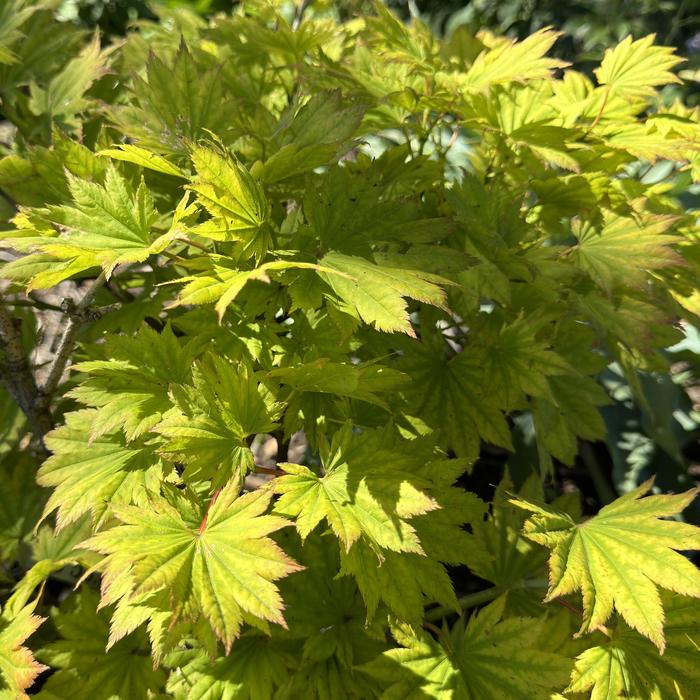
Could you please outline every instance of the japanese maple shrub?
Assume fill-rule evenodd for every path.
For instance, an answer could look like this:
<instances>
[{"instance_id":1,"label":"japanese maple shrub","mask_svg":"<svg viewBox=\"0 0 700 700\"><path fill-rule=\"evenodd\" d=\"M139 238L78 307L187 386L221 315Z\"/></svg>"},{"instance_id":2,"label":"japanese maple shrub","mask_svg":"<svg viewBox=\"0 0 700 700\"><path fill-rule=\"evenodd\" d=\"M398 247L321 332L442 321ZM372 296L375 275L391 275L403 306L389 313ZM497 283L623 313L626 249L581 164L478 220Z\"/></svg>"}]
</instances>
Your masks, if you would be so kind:
<instances>
[{"instance_id":1,"label":"japanese maple shrub","mask_svg":"<svg viewBox=\"0 0 700 700\"><path fill-rule=\"evenodd\" d=\"M700 548L700 532L679 517L696 492L649 495L651 480L583 518L576 494L563 494L553 474L576 459L580 441L598 441L605 432L600 410L610 399L597 378L611 362L632 380L637 371L668 371L661 349L677 341L679 321L700 314L700 247L695 217L675 197L700 171L698 112L658 95L675 77L679 57L650 38L626 39L607 52L591 78L547 55L558 34L546 28L519 42L462 29L440 41L418 22L406 27L377 4L376 15L339 23L328 3L288 16L279 2L250 2L208 23L179 9L137 27L111 46L55 19L43 5L10 0L0 10L0 99L15 134L0 163L0 185L13 220L5 229L1 315L2 447L0 698L22 698L34 685L43 699L360 699L696 698L700 684L700 573L684 552ZM61 321L61 331L47 359L35 361L32 308ZM648 184L637 165L671 162L681 185ZM485 445L520 461L502 477L477 459ZM500 483L490 503L465 488L476 480ZM264 435L277 451L272 463L256 458ZM454 590L462 571L480 587Z\"/></svg>"}]
</instances>

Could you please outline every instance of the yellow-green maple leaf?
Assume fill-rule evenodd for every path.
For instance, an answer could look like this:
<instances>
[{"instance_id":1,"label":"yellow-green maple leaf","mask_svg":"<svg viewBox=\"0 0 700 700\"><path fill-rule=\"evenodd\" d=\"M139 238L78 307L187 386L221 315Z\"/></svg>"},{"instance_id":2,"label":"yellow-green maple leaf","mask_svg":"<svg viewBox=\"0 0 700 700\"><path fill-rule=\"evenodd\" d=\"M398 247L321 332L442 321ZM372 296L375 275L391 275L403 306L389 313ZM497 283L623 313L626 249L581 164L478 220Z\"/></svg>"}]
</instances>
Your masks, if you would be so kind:
<instances>
[{"instance_id":1,"label":"yellow-green maple leaf","mask_svg":"<svg viewBox=\"0 0 700 700\"><path fill-rule=\"evenodd\" d=\"M450 632L444 629L439 641L424 632L415 633L409 628L394 628L393 633L401 647L389 650L361 669L387 683L382 700L423 700L429 698L450 700L549 700L553 691L565 684L571 665L569 660L556 654L539 650L536 639L541 635L541 619L514 617L502 619L506 597L502 597L471 617L466 625L461 619Z\"/></svg>"},{"instance_id":2,"label":"yellow-green maple leaf","mask_svg":"<svg viewBox=\"0 0 700 700\"><path fill-rule=\"evenodd\" d=\"M397 552L424 553L415 528L408 522L410 518L439 508L438 503L421 488L428 485L427 479L415 474L415 461L382 445L381 433L376 432L353 438L348 425L334 439L330 452L324 462L324 473L320 476L306 466L291 464L278 465L287 473L271 482L270 489L281 495L275 507L275 511L295 518L297 530L304 539L321 521L326 520L347 551L363 536L370 544Z\"/></svg>"},{"instance_id":3,"label":"yellow-green maple leaf","mask_svg":"<svg viewBox=\"0 0 700 700\"><path fill-rule=\"evenodd\" d=\"M36 661L30 650L21 644L37 629L44 619L33 614L34 605L30 605L23 608L12 617L0 616L0 700L23 700L28 697L25 691L33 684L34 680L46 667Z\"/></svg>"},{"instance_id":4,"label":"yellow-green maple leaf","mask_svg":"<svg viewBox=\"0 0 700 700\"><path fill-rule=\"evenodd\" d=\"M663 596L666 615L664 628L667 640L667 649L663 655L647 640L622 623L614 632L612 638L604 644L587 649L578 656L567 692L579 693L590 691L590 700L615 700L622 697L631 700L664 700L675 698L690 700L700 687L700 602L694 599L667 593Z\"/></svg>"},{"instance_id":5,"label":"yellow-green maple leaf","mask_svg":"<svg viewBox=\"0 0 700 700\"><path fill-rule=\"evenodd\" d=\"M651 479L600 510L596 516L578 524L567 514L519 499L513 499L511 503L533 513L525 524L523 531L528 538L553 550L549 558L550 579L546 602L581 590L583 598L583 619L581 633L591 631L605 624L615 608L628 624L650 640L663 652L666 643L663 630L664 612L657 586L681 594L700 598L700 571L688 559L674 551L700 549L700 529L690 524L659 519L679 514L696 497L697 489L676 495L657 495L641 498L652 486Z\"/></svg>"},{"instance_id":6,"label":"yellow-green maple leaf","mask_svg":"<svg viewBox=\"0 0 700 700\"><path fill-rule=\"evenodd\" d=\"M274 582L300 568L267 535L291 523L283 518L264 514L273 494L257 491L237 497L238 489L230 482L212 501L204 514L191 508L178 508L162 498L154 496L148 508L124 506L114 507L113 512L121 524L99 533L85 543L85 547L106 555L99 567L104 573L102 604L138 598L142 593L166 591L171 599L171 610L178 612L184 609L202 614L228 651L246 619L255 618L285 625L282 599Z\"/></svg>"},{"instance_id":7,"label":"yellow-green maple leaf","mask_svg":"<svg viewBox=\"0 0 700 700\"><path fill-rule=\"evenodd\" d=\"M614 48L607 49L600 66L595 72L599 83L608 87L610 92L630 99L654 94L654 88L664 84L681 82L670 70L684 60L674 54L674 48L654 45L655 35L652 34L635 41L629 35Z\"/></svg>"}]
</instances>

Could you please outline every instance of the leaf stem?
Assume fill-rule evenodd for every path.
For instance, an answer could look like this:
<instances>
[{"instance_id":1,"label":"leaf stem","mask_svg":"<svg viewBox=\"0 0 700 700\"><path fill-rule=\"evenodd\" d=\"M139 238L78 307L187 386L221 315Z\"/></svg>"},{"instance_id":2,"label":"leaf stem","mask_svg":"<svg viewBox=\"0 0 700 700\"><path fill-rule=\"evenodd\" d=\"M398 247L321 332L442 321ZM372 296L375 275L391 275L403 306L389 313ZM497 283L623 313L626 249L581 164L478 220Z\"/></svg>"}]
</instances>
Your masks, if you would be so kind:
<instances>
[{"instance_id":1,"label":"leaf stem","mask_svg":"<svg viewBox=\"0 0 700 700\"><path fill-rule=\"evenodd\" d=\"M581 440L579 443L579 452L582 461L592 481L598 497L603 505L607 505L616 499L616 495L611 485L602 470L594 452L590 444Z\"/></svg>"},{"instance_id":2,"label":"leaf stem","mask_svg":"<svg viewBox=\"0 0 700 700\"><path fill-rule=\"evenodd\" d=\"M508 589L497 585L496 586L463 596L458 599L459 606L463 611L491 601L495 599ZM427 611L425 616L425 620L430 622L439 619L455 612L453 608L449 606L441 606Z\"/></svg>"}]
</instances>

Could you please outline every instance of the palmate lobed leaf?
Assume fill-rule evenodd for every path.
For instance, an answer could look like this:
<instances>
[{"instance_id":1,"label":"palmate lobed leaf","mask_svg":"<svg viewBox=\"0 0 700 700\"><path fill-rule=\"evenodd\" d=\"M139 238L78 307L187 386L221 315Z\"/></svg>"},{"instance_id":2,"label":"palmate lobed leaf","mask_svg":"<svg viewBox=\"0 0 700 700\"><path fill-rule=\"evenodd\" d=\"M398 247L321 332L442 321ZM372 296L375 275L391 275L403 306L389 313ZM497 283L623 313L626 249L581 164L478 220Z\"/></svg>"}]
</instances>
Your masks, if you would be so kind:
<instances>
[{"instance_id":1,"label":"palmate lobed leaf","mask_svg":"<svg viewBox=\"0 0 700 700\"><path fill-rule=\"evenodd\" d=\"M643 700L664 700L668 698L692 698L700 684L697 659L700 654L700 602L695 599L664 593L663 599L666 616L664 625L667 647L663 655L646 639L625 625L616 630L612 638L601 645L589 648L578 656L567 691L577 693L589 691L591 700L607 700L620 697Z\"/></svg>"},{"instance_id":2,"label":"palmate lobed leaf","mask_svg":"<svg viewBox=\"0 0 700 700\"><path fill-rule=\"evenodd\" d=\"M152 253L161 251L165 246L152 236L152 227L157 217L151 194L143 182L134 190L115 168L110 166L107 170L104 186L68 175L68 180L74 206L51 207L48 216L49 220L63 227L65 232L59 239L47 239L40 249L61 260L84 256L90 261L83 269L100 264L108 276L121 263L143 261Z\"/></svg>"},{"instance_id":3,"label":"palmate lobed leaf","mask_svg":"<svg viewBox=\"0 0 700 700\"><path fill-rule=\"evenodd\" d=\"M237 497L238 489L233 482L222 489L212 500L199 522L193 521L191 512L183 514L162 498L152 498L149 509L125 506L112 509L121 524L94 536L83 545L107 556L98 567L104 571L103 602L115 602L118 598L132 599L143 593L167 590L175 616L188 604L202 614L228 651L239 634L242 623L249 616L285 625L283 614L284 604L273 582L300 569L267 535L290 524L288 520L265 514L272 495L261 491Z\"/></svg>"},{"instance_id":4,"label":"palmate lobed leaf","mask_svg":"<svg viewBox=\"0 0 700 700\"><path fill-rule=\"evenodd\" d=\"M56 700L69 697L78 700L114 700L118 698L147 698L163 689L165 681L164 670L154 668L149 656L146 635L141 631L121 641L110 649L105 650L109 627L109 613L105 610L98 611L99 596L86 586L72 595L61 608L53 611L52 620L60 637L42 647L38 653L40 658L57 670L43 687L39 697L45 700Z\"/></svg>"},{"instance_id":5,"label":"palmate lobed leaf","mask_svg":"<svg viewBox=\"0 0 700 700\"><path fill-rule=\"evenodd\" d=\"M168 394L168 386L183 384L190 378L193 359L197 354L201 342L195 339L185 344L179 343L170 325L158 334L144 324L135 336L117 335L110 336L99 350L99 357L74 364L72 369L88 375L68 394L83 404L98 409L93 415L90 436L91 441L120 427L129 441L141 436L161 420L162 415L172 407Z\"/></svg>"},{"instance_id":6,"label":"palmate lobed leaf","mask_svg":"<svg viewBox=\"0 0 700 700\"><path fill-rule=\"evenodd\" d=\"M89 512L97 525L109 516L108 505L123 503L144 503L149 489L155 489L163 476L162 460L147 447L143 438L127 445L123 436L115 432L93 439L91 432L91 426L97 413L96 409L86 409L68 414L64 425L53 430L46 437L46 444L53 453L42 465L37 474L37 482L43 486L53 486L54 490L45 506L43 519L57 509L56 523L59 529L79 519L83 515Z\"/></svg>"},{"instance_id":7,"label":"palmate lobed leaf","mask_svg":"<svg viewBox=\"0 0 700 700\"><path fill-rule=\"evenodd\" d=\"M598 514L577 525L570 516L521 499L512 499L513 504L534 514L525 522L523 532L528 538L552 550L549 561L550 577L546 601L580 591L583 597L583 621L580 632L588 632L606 624L615 608L628 625L653 642L661 653L665 650L664 611L658 587L684 595L700 598L700 572L694 564L674 550L700 550L700 530L691 524L661 519L676 515L686 508L698 494L697 488L679 495L655 495L641 498L652 487L652 479L599 510Z\"/></svg>"},{"instance_id":8,"label":"palmate lobed leaf","mask_svg":"<svg viewBox=\"0 0 700 700\"><path fill-rule=\"evenodd\" d=\"M364 671L384 681L386 689L381 696L383 700L421 700L425 698L440 698L456 700L520 700L525 697L534 699L549 700L553 690L561 686L570 673L571 661L559 655L534 649L524 641L525 637L537 639L542 621L530 618L503 618L505 599L501 598L479 612L472 615L466 624L461 619L450 632L443 630L442 639L436 640L424 632L416 633L409 628L394 628L394 635L401 646L390 650L363 667Z\"/></svg>"},{"instance_id":9,"label":"palmate lobed leaf","mask_svg":"<svg viewBox=\"0 0 700 700\"><path fill-rule=\"evenodd\" d=\"M424 553L413 527L408 521L412 518L440 507L426 491L427 480L411 470L415 463L405 455L398 454L382 447L382 433L376 433L353 439L350 427L346 426L335 438L325 459L323 477L303 465L285 464L279 465L287 473L270 483L269 488L280 496L275 505L276 512L295 517L296 528L304 539L308 535L325 519L348 552L361 536L371 545L399 552Z\"/></svg>"},{"instance_id":10,"label":"palmate lobed leaf","mask_svg":"<svg viewBox=\"0 0 700 700\"><path fill-rule=\"evenodd\" d=\"M0 618L0 699L5 700L24 700L29 697L25 691L32 686L36 677L48 667L35 660L31 651L23 645L27 638L35 632L45 619L34 614L35 605L27 605L10 617L6 615L7 611Z\"/></svg>"},{"instance_id":11,"label":"palmate lobed leaf","mask_svg":"<svg viewBox=\"0 0 700 700\"><path fill-rule=\"evenodd\" d=\"M330 252L320 260L320 265L344 274L338 275L321 273L321 275L350 311L360 317L365 323L373 325L377 330L388 332L402 332L415 338L407 310L406 297L444 308L446 304L446 296L439 284L449 283L444 278L420 271L381 266L359 257Z\"/></svg>"},{"instance_id":12,"label":"palmate lobed leaf","mask_svg":"<svg viewBox=\"0 0 700 700\"><path fill-rule=\"evenodd\" d=\"M627 99L643 96L652 95L656 86L681 81L670 71L684 60L674 54L674 48L654 45L655 34L634 41L629 35L614 48L607 49L600 66L595 72L599 83L605 86L612 92L623 96Z\"/></svg>"}]
</instances>

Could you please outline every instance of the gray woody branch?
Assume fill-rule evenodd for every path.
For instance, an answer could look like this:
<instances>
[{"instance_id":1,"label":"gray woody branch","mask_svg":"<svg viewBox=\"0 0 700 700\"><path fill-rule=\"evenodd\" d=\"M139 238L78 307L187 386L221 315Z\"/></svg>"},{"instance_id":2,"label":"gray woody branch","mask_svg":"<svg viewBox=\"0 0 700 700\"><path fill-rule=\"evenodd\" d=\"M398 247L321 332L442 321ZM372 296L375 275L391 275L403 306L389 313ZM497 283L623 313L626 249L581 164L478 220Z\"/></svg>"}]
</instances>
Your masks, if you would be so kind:
<instances>
[{"instance_id":1,"label":"gray woody branch","mask_svg":"<svg viewBox=\"0 0 700 700\"><path fill-rule=\"evenodd\" d=\"M78 333L84 322L98 317L102 314L89 308L97 291L107 280L102 272L95 280L79 302L75 304L69 300L64 301L62 308L67 314L68 318L43 385L38 386L22 345L20 329L17 322L7 311L0 297L0 381L26 416L30 427L40 446L42 452L47 453L43 440L46 433L52 429L53 423L49 407L51 397L58 386L75 345Z\"/></svg>"},{"instance_id":2,"label":"gray woody branch","mask_svg":"<svg viewBox=\"0 0 700 700\"><path fill-rule=\"evenodd\" d=\"M41 451L45 451L43 440L44 436L53 426L47 402L37 387L33 373L23 348L20 328L17 322L7 311L0 297L0 342L2 347L0 353L0 380L8 392L26 416L30 427L41 447Z\"/></svg>"}]
</instances>

